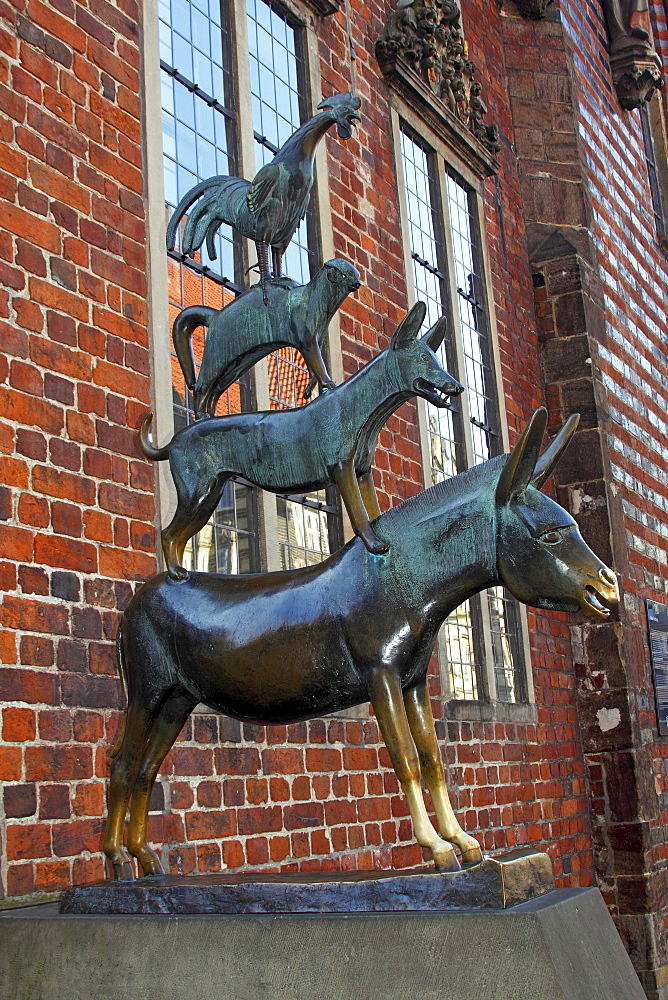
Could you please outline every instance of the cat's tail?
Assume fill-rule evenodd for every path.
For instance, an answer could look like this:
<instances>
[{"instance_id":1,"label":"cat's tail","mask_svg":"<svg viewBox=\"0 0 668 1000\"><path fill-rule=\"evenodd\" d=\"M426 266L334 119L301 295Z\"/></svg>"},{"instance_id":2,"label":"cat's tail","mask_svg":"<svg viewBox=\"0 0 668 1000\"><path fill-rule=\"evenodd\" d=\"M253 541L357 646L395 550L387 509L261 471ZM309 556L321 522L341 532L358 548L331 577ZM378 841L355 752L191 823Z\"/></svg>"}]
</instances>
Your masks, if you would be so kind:
<instances>
[{"instance_id":1,"label":"cat's tail","mask_svg":"<svg viewBox=\"0 0 668 1000\"><path fill-rule=\"evenodd\" d=\"M217 310L215 308L203 305L193 305L184 309L176 316L172 328L172 337L176 355L180 365L186 384L191 391L195 389L196 380L195 359L192 341L192 335L195 329L200 326L208 327Z\"/></svg>"}]
</instances>

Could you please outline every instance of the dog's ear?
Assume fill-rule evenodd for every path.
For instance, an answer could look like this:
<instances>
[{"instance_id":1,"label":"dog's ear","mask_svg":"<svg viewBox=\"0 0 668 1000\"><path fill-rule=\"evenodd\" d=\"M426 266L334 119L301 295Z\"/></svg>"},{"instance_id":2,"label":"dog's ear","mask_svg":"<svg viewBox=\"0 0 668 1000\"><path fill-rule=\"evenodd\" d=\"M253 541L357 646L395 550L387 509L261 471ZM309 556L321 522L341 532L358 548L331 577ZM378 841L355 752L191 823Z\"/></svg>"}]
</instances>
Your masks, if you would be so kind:
<instances>
[{"instance_id":1,"label":"dog's ear","mask_svg":"<svg viewBox=\"0 0 668 1000\"><path fill-rule=\"evenodd\" d=\"M441 317L433 327L428 331L426 335L422 337L422 341L434 352L438 350L444 340L447 329L447 322L445 317Z\"/></svg>"},{"instance_id":2,"label":"dog's ear","mask_svg":"<svg viewBox=\"0 0 668 1000\"><path fill-rule=\"evenodd\" d=\"M390 347L394 350L400 350L406 348L410 343L416 339L425 317L426 313L426 307L425 303L417 302L396 329L391 341Z\"/></svg>"}]
</instances>

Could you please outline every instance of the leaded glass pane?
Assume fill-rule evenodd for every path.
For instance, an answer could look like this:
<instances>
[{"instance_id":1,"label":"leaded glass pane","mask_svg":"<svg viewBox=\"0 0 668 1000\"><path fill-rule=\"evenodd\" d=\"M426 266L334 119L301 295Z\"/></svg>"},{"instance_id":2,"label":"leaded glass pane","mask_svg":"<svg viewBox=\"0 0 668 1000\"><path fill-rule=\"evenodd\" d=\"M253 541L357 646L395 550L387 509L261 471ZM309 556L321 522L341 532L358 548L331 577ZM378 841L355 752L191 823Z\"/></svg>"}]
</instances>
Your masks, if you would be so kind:
<instances>
[{"instance_id":1,"label":"leaded glass pane","mask_svg":"<svg viewBox=\"0 0 668 1000\"><path fill-rule=\"evenodd\" d=\"M416 297L427 304L427 322L430 327L443 315L449 313L446 274L446 255L440 231L440 214L434 180L434 158L432 153L402 129L402 158L407 200L409 229ZM453 698L478 699L478 665L471 618L472 609L468 602L451 614L442 627L441 636L448 664L450 693ZM453 411L426 404L432 484L447 479L458 473L457 429ZM438 352L443 365L454 374L455 364L452 350L445 341Z\"/></svg>"},{"instance_id":2,"label":"leaded glass pane","mask_svg":"<svg viewBox=\"0 0 668 1000\"><path fill-rule=\"evenodd\" d=\"M278 149L300 125L306 108L303 64L297 31L273 5L262 0L247 0L247 19L249 46L253 124L256 135L256 169L271 161ZM310 279L312 261L309 246L308 221L303 220L284 256L283 272L302 284Z\"/></svg>"},{"instance_id":3,"label":"leaded glass pane","mask_svg":"<svg viewBox=\"0 0 668 1000\"><path fill-rule=\"evenodd\" d=\"M490 359L490 348L485 309L480 248L478 244L474 194L452 176L447 175L448 208L453 252L453 263L458 294L457 298L465 362L465 381L470 415L473 450L473 465L484 462L496 453L492 439L495 434L495 402Z\"/></svg>"},{"instance_id":4,"label":"leaded glass pane","mask_svg":"<svg viewBox=\"0 0 668 1000\"><path fill-rule=\"evenodd\" d=\"M499 586L487 590L489 604L492 651L494 662L497 698L501 701L515 703L526 699L526 689L520 646L519 616L517 602L506 593L503 587Z\"/></svg>"},{"instance_id":5,"label":"leaded glass pane","mask_svg":"<svg viewBox=\"0 0 668 1000\"><path fill-rule=\"evenodd\" d=\"M159 8L163 133L163 148L166 202L171 212L186 192L200 181L217 174L234 175L234 165L231 114L225 110L231 103L232 92L227 44L228 30L221 22L220 9L216 3L205 5L189 0L161 0ZM205 245L195 256L196 261L230 280L235 278L235 245L231 227L222 226L215 238L216 260L211 259ZM214 107L207 97L218 102L221 107Z\"/></svg>"}]
</instances>

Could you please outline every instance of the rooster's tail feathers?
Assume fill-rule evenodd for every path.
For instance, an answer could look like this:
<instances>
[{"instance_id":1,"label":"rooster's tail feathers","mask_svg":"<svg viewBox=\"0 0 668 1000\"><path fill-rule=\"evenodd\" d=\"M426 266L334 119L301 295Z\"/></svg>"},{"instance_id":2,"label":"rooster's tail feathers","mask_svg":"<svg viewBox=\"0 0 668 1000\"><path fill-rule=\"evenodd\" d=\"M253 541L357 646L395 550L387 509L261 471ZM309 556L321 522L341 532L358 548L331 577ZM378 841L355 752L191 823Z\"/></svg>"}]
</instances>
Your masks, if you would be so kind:
<instances>
[{"instance_id":1,"label":"rooster's tail feathers","mask_svg":"<svg viewBox=\"0 0 668 1000\"><path fill-rule=\"evenodd\" d=\"M212 188L218 188L222 182L230 180L228 176L217 175L199 183L187 192L176 207L168 224L166 236L167 250L172 251L175 246L177 230L182 219L189 209L204 193ZM215 198L215 193L208 198ZM189 252L184 249L184 253Z\"/></svg>"}]
</instances>

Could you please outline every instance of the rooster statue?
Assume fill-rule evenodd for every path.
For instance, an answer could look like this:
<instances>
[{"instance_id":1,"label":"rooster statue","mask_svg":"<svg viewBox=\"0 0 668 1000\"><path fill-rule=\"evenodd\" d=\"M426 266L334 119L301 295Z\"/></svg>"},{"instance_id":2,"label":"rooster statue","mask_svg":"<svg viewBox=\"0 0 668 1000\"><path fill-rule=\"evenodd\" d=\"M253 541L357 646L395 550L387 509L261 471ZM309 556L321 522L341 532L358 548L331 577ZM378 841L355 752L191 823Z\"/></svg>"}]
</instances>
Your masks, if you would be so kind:
<instances>
[{"instance_id":1,"label":"rooster statue","mask_svg":"<svg viewBox=\"0 0 668 1000\"><path fill-rule=\"evenodd\" d=\"M193 205L198 202L188 216L181 241L181 250L187 256L193 256L205 241L210 258L216 259L214 237L220 225L226 223L234 227L240 234L253 240L256 245L264 303L268 304L266 285L270 277L268 247L272 250L273 278L280 278L282 258L307 209L313 183L313 163L318 142L332 125L336 124L339 137L346 140L352 136L354 122L362 120L357 112L361 102L357 96L348 93L332 95L317 106L320 111L290 136L271 162L262 167L252 181L230 176L215 176L199 183L184 195L173 213L167 229L167 249L173 250L180 221Z\"/></svg>"}]
</instances>

